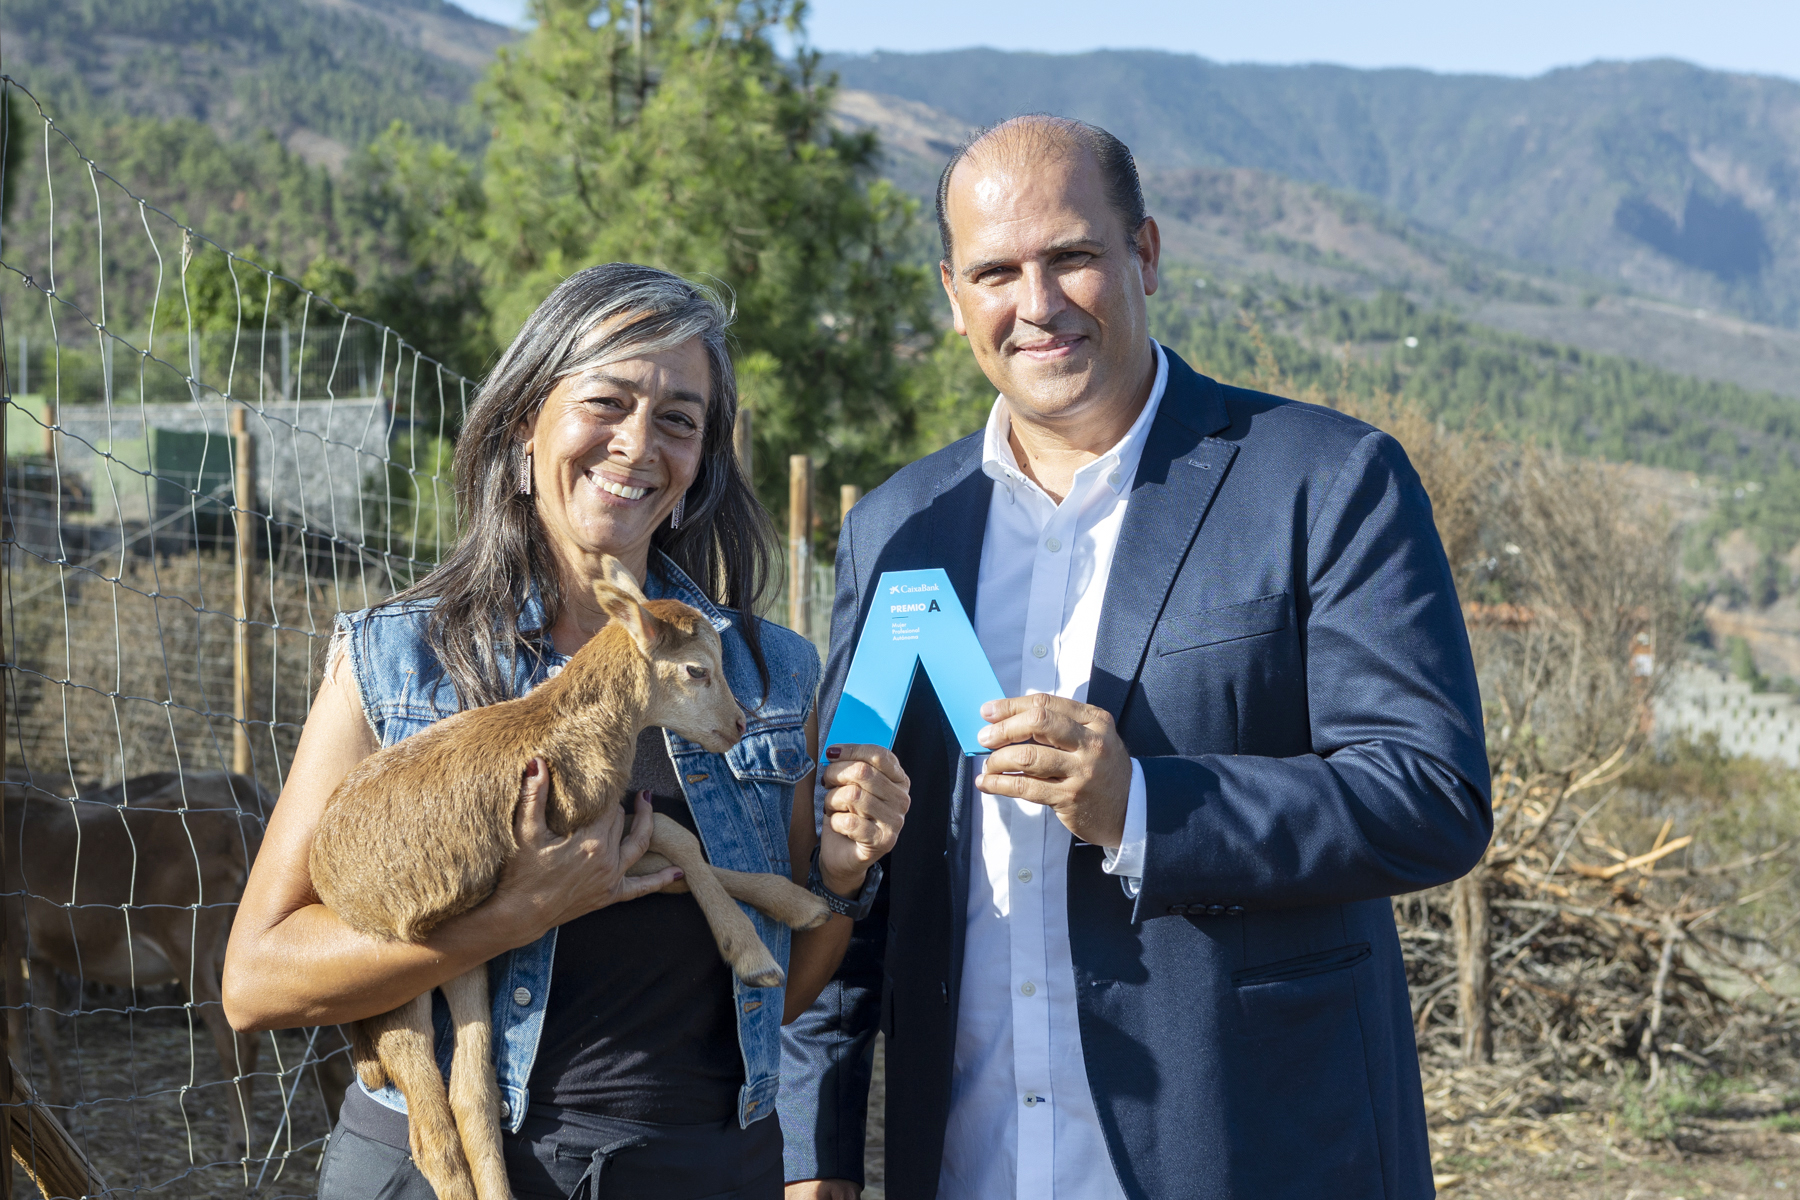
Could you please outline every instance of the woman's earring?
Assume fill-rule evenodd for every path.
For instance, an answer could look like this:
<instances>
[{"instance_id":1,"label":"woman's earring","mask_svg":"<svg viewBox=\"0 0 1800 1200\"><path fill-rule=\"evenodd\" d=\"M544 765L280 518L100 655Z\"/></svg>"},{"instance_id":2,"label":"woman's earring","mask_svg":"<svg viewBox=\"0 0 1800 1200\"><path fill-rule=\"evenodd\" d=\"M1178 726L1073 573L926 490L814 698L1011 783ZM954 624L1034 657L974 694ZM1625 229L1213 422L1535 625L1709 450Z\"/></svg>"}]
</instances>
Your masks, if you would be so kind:
<instances>
[{"instance_id":1,"label":"woman's earring","mask_svg":"<svg viewBox=\"0 0 1800 1200\"><path fill-rule=\"evenodd\" d=\"M529 497L532 493L533 465L533 454L528 450L524 455L519 484L519 494Z\"/></svg>"},{"instance_id":2,"label":"woman's earring","mask_svg":"<svg viewBox=\"0 0 1800 1200\"><path fill-rule=\"evenodd\" d=\"M683 516L685 504L685 493L677 501L671 515L671 531L679 528Z\"/></svg>"}]
</instances>

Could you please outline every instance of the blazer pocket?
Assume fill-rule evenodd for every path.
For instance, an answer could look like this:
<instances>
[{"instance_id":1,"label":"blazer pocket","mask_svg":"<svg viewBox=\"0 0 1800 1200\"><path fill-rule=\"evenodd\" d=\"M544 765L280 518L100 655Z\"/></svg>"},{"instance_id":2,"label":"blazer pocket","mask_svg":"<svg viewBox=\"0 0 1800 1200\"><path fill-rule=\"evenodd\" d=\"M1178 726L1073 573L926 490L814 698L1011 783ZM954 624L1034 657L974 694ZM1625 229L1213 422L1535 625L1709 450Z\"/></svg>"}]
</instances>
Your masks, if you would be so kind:
<instances>
[{"instance_id":1,"label":"blazer pocket","mask_svg":"<svg viewBox=\"0 0 1800 1200\"><path fill-rule=\"evenodd\" d=\"M1156 645L1158 656L1164 656L1182 651L1283 630L1288 627L1290 596L1283 591L1234 604L1163 619L1159 624Z\"/></svg>"},{"instance_id":2,"label":"blazer pocket","mask_svg":"<svg viewBox=\"0 0 1800 1200\"><path fill-rule=\"evenodd\" d=\"M1293 981L1353 967L1370 958L1372 952L1368 943L1354 943L1345 946L1235 971L1232 975L1233 986L1239 988L1264 984Z\"/></svg>"}]
</instances>

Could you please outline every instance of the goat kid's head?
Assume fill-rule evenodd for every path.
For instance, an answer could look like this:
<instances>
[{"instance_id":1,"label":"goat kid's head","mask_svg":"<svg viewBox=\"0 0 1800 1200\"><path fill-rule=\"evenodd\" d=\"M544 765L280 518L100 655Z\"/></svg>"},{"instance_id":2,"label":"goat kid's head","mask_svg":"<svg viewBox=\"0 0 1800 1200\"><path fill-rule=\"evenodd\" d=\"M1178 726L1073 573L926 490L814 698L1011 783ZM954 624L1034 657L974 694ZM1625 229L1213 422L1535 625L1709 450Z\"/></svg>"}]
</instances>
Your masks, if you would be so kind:
<instances>
[{"instance_id":1,"label":"goat kid's head","mask_svg":"<svg viewBox=\"0 0 1800 1200\"><path fill-rule=\"evenodd\" d=\"M738 743L747 723L724 675L721 638L709 622L693 607L674 600L648 601L629 571L613 557L604 559L604 578L594 584L595 600L612 621L620 625L649 664L650 700L643 724L667 728L714 753L722 753Z\"/></svg>"}]
</instances>

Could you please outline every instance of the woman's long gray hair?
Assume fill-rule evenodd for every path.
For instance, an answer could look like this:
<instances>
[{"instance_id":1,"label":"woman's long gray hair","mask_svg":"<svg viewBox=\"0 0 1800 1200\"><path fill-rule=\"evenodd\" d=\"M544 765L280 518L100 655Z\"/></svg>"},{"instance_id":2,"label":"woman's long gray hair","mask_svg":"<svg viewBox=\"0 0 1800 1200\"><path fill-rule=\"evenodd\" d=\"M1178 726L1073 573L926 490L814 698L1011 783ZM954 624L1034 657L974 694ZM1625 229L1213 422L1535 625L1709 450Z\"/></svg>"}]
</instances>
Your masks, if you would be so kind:
<instances>
[{"instance_id":1,"label":"woman's long gray hair","mask_svg":"<svg viewBox=\"0 0 1800 1200\"><path fill-rule=\"evenodd\" d=\"M517 432L563 377L610 361L653 354L699 337L707 352L711 381L698 475L686 494L680 529L663 524L653 536L653 546L667 554L711 598L738 613L737 623L767 687L768 676L753 612L768 582L776 543L773 523L754 495L733 451L738 395L725 335L731 314L712 292L670 273L643 265L616 263L585 269L566 280L531 315L484 383L459 436L454 461L458 505L465 532L436 569L390 602L436 597L428 634L464 709L511 698L514 656L530 651L518 623L534 584L544 609L544 633L554 625L563 603L561 587L533 498L518 491L525 453ZM590 334L604 326L606 334L590 341Z\"/></svg>"}]
</instances>

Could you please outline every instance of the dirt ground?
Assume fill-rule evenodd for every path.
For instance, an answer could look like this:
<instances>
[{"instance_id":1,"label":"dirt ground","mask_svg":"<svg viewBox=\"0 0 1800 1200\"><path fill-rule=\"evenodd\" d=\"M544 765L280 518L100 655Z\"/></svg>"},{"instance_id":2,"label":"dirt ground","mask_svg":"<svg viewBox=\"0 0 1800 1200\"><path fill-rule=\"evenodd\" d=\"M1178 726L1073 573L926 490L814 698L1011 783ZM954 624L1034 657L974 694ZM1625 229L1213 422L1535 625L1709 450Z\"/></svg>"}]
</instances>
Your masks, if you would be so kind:
<instances>
[{"instance_id":1,"label":"dirt ground","mask_svg":"<svg viewBox=\"0 0 1800 1200\"><path fill-rule=\"evenodd\" d=\"M1800 1102L1794 1094L1762 1089L1697 1098L1690 1106L1706 1111L1668 1116L1663 1136L1645 1139L1616 1111L1619 1089L1560 1097L1583 1107L1542 1117L1523 1113L1504 1082L1427 1070L1427 1095L1439 1195L1445 1200L1703 1200L1800 1200L1800 1120L1788 1112ZM865 1200L884 1200L880 1101L884 1090L884 1055L878 1039L865 1164ZM1515 1092L1529 1104L1544 1099Z\"/></svg>"},{"instance_id":2,"label":"dirt ground","mask_svg":"<svg viewBox=\"0 0 1800 1200\"><path fill-rule=\"evenodd\" d=\"M177 1010L135 1014L85 1013L63 1024L60 1035L61 1060L69 1077L70 1105L55 1111L107 1185L106 1196L154 1195L212 1200L313 1196L327 1125L324 1101L312 1073L297 1077L306 1041L296 1031L261 1038L254 1089L253 1158L248 1163L227 1157L229 1107L236 1097L223 1082L212 1038L196 1016L191 1039L185 1012ZM36 1200L40 1193L15 1167L15 1195Z\"/></svg>"},{"instance_id":3,"label":"dirt ground","mask_svg":"<svg viewBox=\"0 0 1800 1200\"><path fill-rule=\"evenodd\" d=\"M1442 1197L1492 1197L1510 1200L1697 1200L1701 1197L1740 1198L1789 1198L1800 1196L1800 1135L1779 1131L1753 1109L1690 1121L1671 1143L1645 1144L1621 1132L1616 1121L1575 1113L1558 1115L1531 1126L1514 1125L1491 1133L1474 1127L1467 1139L1453 1139L1434 1129L1434 1164ZM1441 1149L1441 1143L1461 1141L1454 1149Z\"/></svg>"},{"instance_id":4,"label":"dirt ground","mask_svg":"<svg viewBox=\"0 0 1800 1200\"><path fill-rule=\"evenodd\" d=\"M1427 1071L1427 1098L1440 1196L1508 1200L1800 1200L1800 1094L1769 1088L1689 1095L1660 1109L1620 1111L1630 1085L1570 1090L1552 1100L1488 1074ZM295 1081L304 1046L298 1033L262 1040L256 1091L256 1155L249 1164L226 1159L228 1093L221 1083L210 1039L198 1021L191 1042L183 1013L85 1014L63 1030L64 1063L79 1074L81 1100L64 1113L67 1124L108 1185L108 1196L154 1195L202 1200L256 1200L313 1196L327 1122L323 1098L311 1074ZM870 1117L864 1200L884 1200L881 1098L884 1092L884 1057L878 1044ZM18 1196L37 1198L21 1172ZM199 1084L182 1095L192 1065Z\"/></svg>"}]
</instances>

